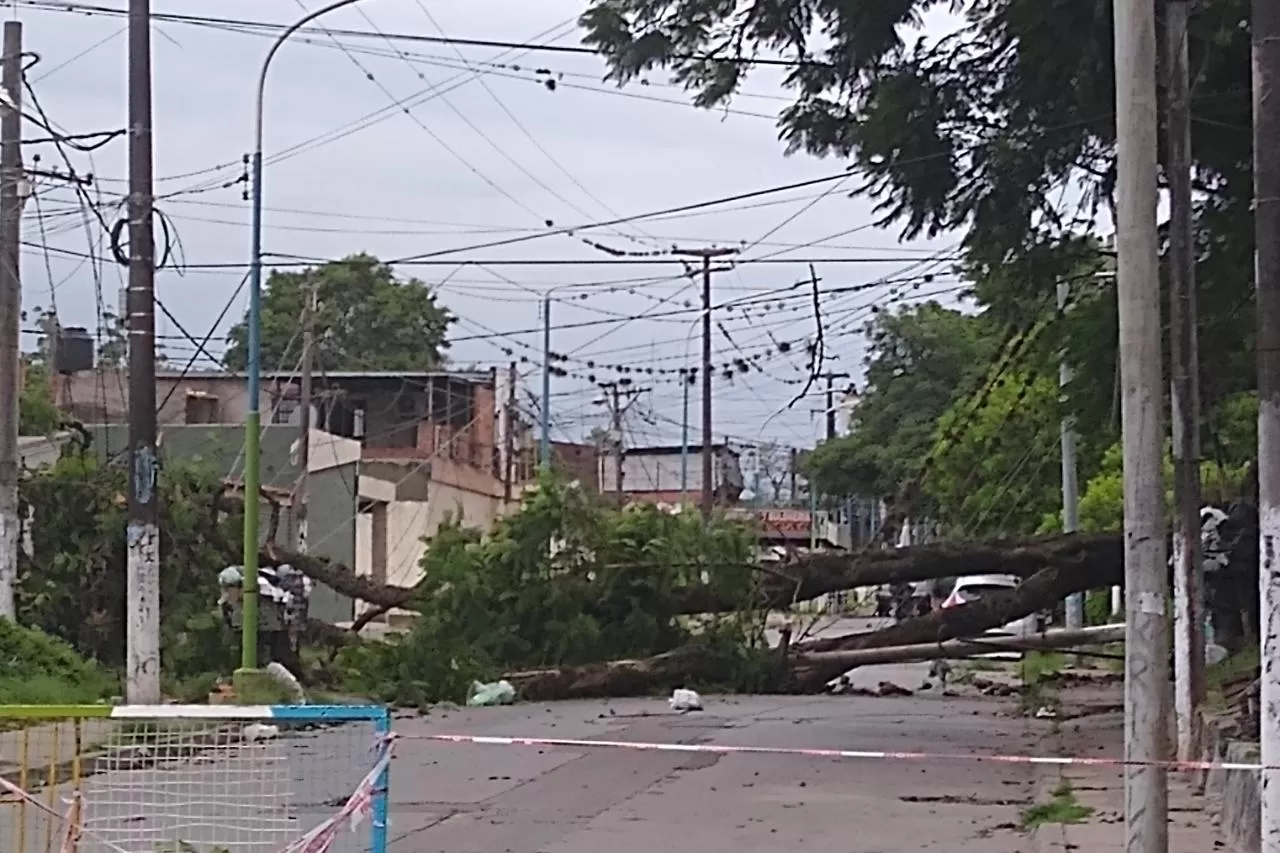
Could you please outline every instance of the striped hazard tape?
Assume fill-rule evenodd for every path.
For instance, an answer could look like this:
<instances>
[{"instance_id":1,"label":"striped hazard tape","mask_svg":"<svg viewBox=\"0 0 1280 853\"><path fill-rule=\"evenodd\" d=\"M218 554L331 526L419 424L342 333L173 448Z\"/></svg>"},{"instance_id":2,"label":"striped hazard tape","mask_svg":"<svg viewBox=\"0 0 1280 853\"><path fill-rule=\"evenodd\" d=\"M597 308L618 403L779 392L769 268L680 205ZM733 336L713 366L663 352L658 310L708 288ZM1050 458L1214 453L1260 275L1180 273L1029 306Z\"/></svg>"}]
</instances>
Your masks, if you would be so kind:
<instances>
[{"instance_id":1,"label":"striped hazard tape","mask_svg":"<svg viewBox=\"0 0 1280 853\"><path fill-rule=\"evenodd\" d=\"M1023 765L1073 766L1158 766L1173 770L1280 770L1280 766L1267 768L1258 763L1195 761L1169 761L1155 762L1127 761L1119 758L998 755L977 753L957 754L947 753L742 746L554 738L435 734L422 736L402 736L402 739L423 739L458 744L502 746L585 748L594 749L615 749L659 752L764 755L835 759L907 761L960 761Z\"/></svg>"}]
</instances>

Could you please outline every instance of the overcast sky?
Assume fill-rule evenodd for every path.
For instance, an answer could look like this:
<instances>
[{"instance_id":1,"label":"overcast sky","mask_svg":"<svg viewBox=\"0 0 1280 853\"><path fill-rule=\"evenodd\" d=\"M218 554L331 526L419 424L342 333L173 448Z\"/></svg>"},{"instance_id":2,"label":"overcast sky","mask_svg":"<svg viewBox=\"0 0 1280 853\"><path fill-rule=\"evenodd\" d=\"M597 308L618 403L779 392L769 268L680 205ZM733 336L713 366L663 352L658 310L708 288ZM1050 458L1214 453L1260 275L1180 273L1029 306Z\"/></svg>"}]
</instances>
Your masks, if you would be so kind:
<instances>
[{"instance_id":1,"label":"overcast sky","mask_svg":"<svg viewBox=\"0 0 1280 853\"><path fill-rule=\"evenodd\" d=\"M284 47L272 66L267 95L264 250L277 257L332 258L363 250L388 260L546 231L545 219L563 227L640 214L831 175L843 168L839 162L784 155L773 118L787 100L774 74L759 72L728 112L701 112L660 76L618 92L594 57L418 43L376 35L397 33L575 45L581 0L368 0L322 19L328 27L367 31L373 36L299 37ZM872 229L868 203L846 197L856 178L582 234L616 249L644 252L677 244L739 246L742 259L796 259L788 263L745 263L715 276L715 303L746 298L750 305L717 313L716 363L775 351L749 374L716 383L716 436L808 447L816 434L817 394L785 410L804 384L805 346L816 330L807 285L766 300L764 295L807 279L812 259L821 283L828 369L858 374L863 359L859 332L872 306L928 294L952 303L960 284L934 256L956 240L900 245L896 232ZM615 378L609 364L670 370L697 363L696 312L671 315L699 299L678 263L625 264L571 236L545 236L516 245L449 254L439 266L397 266L398 273L440 285L443 300L458 317L451 356L456 364L489 366L528 356L520 371L534 371L541 342L537 295L553 285L568 291L556 297L552 348L570 355L570 376L553 381L555 437L577 440L604 420L586 377ZM202 338L240 283L249 252L248 203L242 200L242 157L251 147L254 79L271 36L163 22L154 28L155 169L160 209L175 223L188 269L159 272L157 295L190 333ZM126 45L121 16L22 8L26 49L42 56L28 76L51 120L69 134L123 128L126 118ZM115 310L123 269L108 265L100 278L81 257L102 228L85 229L72 192L43 181L25 211L24 307L56 305L63 325L97 327L97 287L108 310ZM676 377L643 373L634 384L653 389L634 406L627 425L633 445L680 439L681 389ZM320 5L319 0L155 0L153 11L288 23ZM93 172L110 221L126 187L126 143L121 138L91 155L73 154L77 170ZM173 323L158 319L169 359L182 366L195 350ZM39 153L41 168L64 167L53 146L26 145L27 164ZM577 265L541 267L483 262L573 258ZM214 340L244 313L243 293ZM896 282L865 291L839 290L880 279ZM699 437L696 392L690 434ZM934 282L915 286L924 272L940 273ZM543 71L552 71L559 85L549 91ZM621 321L647 312L664 317ZM124 0L97 0L123 10Z\"/></svg>"}]
</instances>

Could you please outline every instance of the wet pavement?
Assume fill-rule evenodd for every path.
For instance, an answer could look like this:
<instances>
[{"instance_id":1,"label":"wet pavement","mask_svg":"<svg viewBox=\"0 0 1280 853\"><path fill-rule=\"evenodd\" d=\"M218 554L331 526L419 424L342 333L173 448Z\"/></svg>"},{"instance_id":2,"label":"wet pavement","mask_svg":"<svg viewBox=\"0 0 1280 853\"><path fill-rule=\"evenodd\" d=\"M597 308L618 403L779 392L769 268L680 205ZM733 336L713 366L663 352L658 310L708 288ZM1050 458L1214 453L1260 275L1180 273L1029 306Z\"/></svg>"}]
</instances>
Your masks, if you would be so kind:
<instances>
[{"instance_id":1,"label":"wet pavement","mask_svg":"<svg viewBox=\"0 0 1280 853\"><path fill-rule=\"evenodd\" d=\"M1016 716L1010 701L965 695L945 697L931 690L904 697L706 697L703 713L671 714L662 698L480 709L450 709L398 719L395 728L401 737L392 767L390 850L394 853L446 850L452 853L585 853L664 850L713 853L794 848L845 853L892 853L936 849L962 853L1002 853L1026 849L1020 814L1033 801L1034 768L951 759L931 761L819 758L795 755L670 753L619 748L503 746L442 743L424 738L432 733L784 748L907 751L952 755L1012 753L1034 755L1047 733L1049 724ZM919 687L928 666L901 666L858 670L854 684L874 684L885 679L912 689Z\"/></svg>"}]
</instances>

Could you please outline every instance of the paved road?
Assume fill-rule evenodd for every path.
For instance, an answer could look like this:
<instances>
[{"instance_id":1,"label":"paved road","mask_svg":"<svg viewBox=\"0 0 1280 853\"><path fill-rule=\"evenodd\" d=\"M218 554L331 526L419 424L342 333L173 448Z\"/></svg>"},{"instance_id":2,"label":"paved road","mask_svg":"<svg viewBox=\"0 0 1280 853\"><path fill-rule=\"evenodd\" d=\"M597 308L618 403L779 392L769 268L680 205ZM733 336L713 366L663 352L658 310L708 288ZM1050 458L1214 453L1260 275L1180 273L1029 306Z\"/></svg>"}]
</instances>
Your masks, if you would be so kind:
<instances>
[{"instance_id":1,"label":"paved road","mask_svg":"<svg viewBox=\"0 0 1280 853\"><path fill-rule=\"evenodd\" d=\"M406 715L395 722L401 738L392 767L391 853L626 853L721 853L792 848L839 853L899 853L934 849L957 853L1013 853L1027 841L1018 830L1019 811L1031 800L1031 768L955 761L921 762L839 761L792 756L718 755L595 749L452 745L423 738L432 733L473 734L801 748L924 751L947 754L1037 751L1046 726L1014 716L1001 700L941 696L936 689L905 697L707 697L704 713L673 715L662 698L481 709L439 709L426 716ZM155 853L157 842L177 837L203 845L218 838L234 853L270 853L332 813L369 766L371 734L353 726L287 736L247 751L231 745L160 766L118 767L91 779L86 788L95 835L82 843L79 853ZM0 804L0 853L54 853L58 842L49 822L31 820L20 842L15 828L22 812L13 804ZM928 667L913 665L856 670L852 683L872 688L882 680L919 689ZM824 620L817 633L866 629L868 620ZM364 853L358 835L343 835L332 853ZM51 801L61 810L68 786L58 786Z\"/></svg>"},{"instance_id":2,"label":"paved road","mask_svg":"<svg viewBox=\"0 0 1280 853\"><path fill-rule=\"evenodd\" d=\"M679 754L613 750L449 745L415 738L432 732L764 746L927 751L942 753L1034 752L1044 735L1044 725L1013 716L998 700L921 694L910 697L804 697L708 698L706 712L681 716L670 714L661 700L637 700L443 711L397 721L403 737L393 767L391 853L445 850L455 853L599 853L605 851L720 853L790 849L839 853L896 853L944 849L952 853L1010 853L1024 849L1025 837L1017 830L1020 812L1032 799L1033 770L1026 767L947 761L925 763L840 761L787 756ZM916 688L927 667L897 667L859 672L858 681L889 680Z\"/></svg>"}]
</instances>

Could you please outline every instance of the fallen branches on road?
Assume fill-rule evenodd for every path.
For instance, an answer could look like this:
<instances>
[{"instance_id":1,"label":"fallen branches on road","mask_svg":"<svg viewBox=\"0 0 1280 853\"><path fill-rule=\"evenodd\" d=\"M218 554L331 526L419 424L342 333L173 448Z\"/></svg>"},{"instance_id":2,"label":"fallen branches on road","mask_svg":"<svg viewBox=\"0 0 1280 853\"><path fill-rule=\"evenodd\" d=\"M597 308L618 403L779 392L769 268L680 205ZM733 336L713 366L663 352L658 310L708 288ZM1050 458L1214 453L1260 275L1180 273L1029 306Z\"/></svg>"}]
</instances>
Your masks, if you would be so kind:
<instances>
[{"instance_id":1,"label":"fallen branches on road","mask_svg":"<svg viewBox=\"0 0 1280 853\"><path fill-rule=\"evenodd\" d=\"M1114 563L1099 559L1043 569L1012 590L994 592L977 601L907 620L879 630L811 641L795 647L797 655L791 667L792 689L798 692L814 692L822 690L828 682L842 674L848 667L834 659L821 657L818 653L934 643L940 644L949 640L975 637L1054 606L1069 594L1110 584L1114 578ZM1114 557L1118 562L1122 555L1115 553Z\"/></svg>"}]
</instances>

